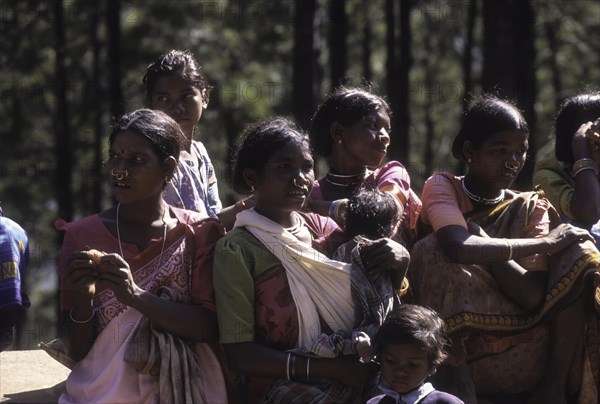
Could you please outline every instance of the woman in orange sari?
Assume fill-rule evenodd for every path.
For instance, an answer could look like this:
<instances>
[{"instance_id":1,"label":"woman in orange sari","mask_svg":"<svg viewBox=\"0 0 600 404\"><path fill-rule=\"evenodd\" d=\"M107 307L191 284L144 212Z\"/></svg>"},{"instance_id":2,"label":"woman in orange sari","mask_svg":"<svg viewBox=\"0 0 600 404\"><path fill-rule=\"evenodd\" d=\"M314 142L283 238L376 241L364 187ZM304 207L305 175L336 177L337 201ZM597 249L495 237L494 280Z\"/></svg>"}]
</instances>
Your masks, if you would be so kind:
<instances>
[{"instance_id":1,"label":"woman in orange sari","mask_svg":"<svg viewBox=\"0 0 600 404\"><path fill-rule=\"evenodd\" d=\"M424 185L422 221L435 232L416 244L411 254L413 258L409 274L417 303L435 309L446 320L452 342L450 361L439 374L439 387L458 394L466 402L474 402L475 395L528 394L532 403L566 403L568 398L579 394L580 402L597 402L596 386L586 381L598 375L598 364L594 353L598 347L591 343L596 331L596 316L592 314L592 278L596 278L599 263L597 250L588 231L566 224L560 224L556 212L545 198L536 192L517 192L509 189L524 164L528 147L528 127L521 113L512 104L494 97L486 96L478 100L466 114L463 125L453 143L453 155L467 163L469 171L464 177L442 172L432 175ZM586 329L585 368L581 353Z\"/></svg>"}]
</instances>

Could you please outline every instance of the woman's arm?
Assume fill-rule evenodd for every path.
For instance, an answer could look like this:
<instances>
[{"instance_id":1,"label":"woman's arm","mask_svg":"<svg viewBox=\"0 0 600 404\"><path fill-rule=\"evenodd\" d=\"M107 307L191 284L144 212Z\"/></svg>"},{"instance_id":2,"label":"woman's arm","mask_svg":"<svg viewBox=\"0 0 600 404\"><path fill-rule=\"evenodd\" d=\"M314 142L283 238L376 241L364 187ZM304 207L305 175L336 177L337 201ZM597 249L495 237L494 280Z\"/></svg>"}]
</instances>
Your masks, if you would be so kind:
<instances>
[{"instance_id":1,"label":"woman's arm","mask_svg":"<svg viewBox=\"0 0 600 404\"><path fill-rule=\"evenodd\" d=\"M489 264L490 271L503 291L514 301L525 309L532 310L538 307L543 301L546 286L545 282L546 276L545 272L528 271L513 260L537 254L550 254L560 251L573 243L583 240L593 240L592 236L586 230L567 224L560 224L545 237L513 239L489 238L481 229L473 231L479 234L472 234L462 226L454 225L446 226L436 231L436 236L443 251L450 261L463 264Z\"/></svg>"},{"instance_id":2,"label":"woman's arm","mask_svg":"<svg viewBox=\"0 0 600 404\"><path fill-rule=\"evenodd\" d=\"M112 290L119 301L137 310L156 324L167 331L180 337L205 342L216 342L218 338L216 315L213 311L199 305L179 303L164 299L139 287L133 279L129 266L125 260L117 254L109 254L102 257L101 263L98 268L99 278L98 284L106 287Z\"/></svg>"},{"instance_id":3,"label":"woman's arm","mask_svg":"<svg viewBox=\"0 0 600 404\"><path fill-rule=\"evenodd\" d=\"M96 337L95 320L93 309L93 298L95 293L96 267L84 252L75 252L65 269L61 282L61 294L68 294L70 299L69 308L61 313L60 336L64 343L67 355L77 362L87 355Z\"/></svg>"},{"instance_id":4,"label":"woman's arm","mask_svg":"<svg viewBox=\"0 0 600 404\"><path fill-rule=\"evenodd\" d=\"M232 229L234 225L236 220L237 214L244 210L254 207L255 203L255 198L253 194L250 197L243 199L228 207L223 208L217 215L220 221L223 225L227 231Z\"/></svg>"},{"instance_id":5,"label":"woman's arm","mask_svg":"<svg viewBox=\"0 0 600 404\"><path fill-rule=\"evenodd\" d=\"M575 219L589 225L592 225L600 220L600 189L600 184L598 180L597 172L591 169L587 169L577 172L574 178L575 183L570 202L570 209L571 213ZM590 122L582 124L573 137L572 142L572 148L573 156L575 161L582 161L582 159L591 159L597 162L600 161L598 152L594 152L591 146L591 142L586 136L587 131L593 124Z\"/></svg>"},{"instance_id":6,"label":"woman's arm","mask_svg":"<svg viewBox=\"0 0 600 404\"><path fill-rule=\"evenodd\" d=\"M333 359L311 357L309 366L307 357L277 350L255 342L245 342L243 343L223 344L228 362L232 369L245 375L268 378L287 378L288 373L292 381L305 382L312 380L327 379L337 381L349 385L358 386L363 385L376 370L376 364L363 364L354 354Z\"/></svg>"}]
</instances>

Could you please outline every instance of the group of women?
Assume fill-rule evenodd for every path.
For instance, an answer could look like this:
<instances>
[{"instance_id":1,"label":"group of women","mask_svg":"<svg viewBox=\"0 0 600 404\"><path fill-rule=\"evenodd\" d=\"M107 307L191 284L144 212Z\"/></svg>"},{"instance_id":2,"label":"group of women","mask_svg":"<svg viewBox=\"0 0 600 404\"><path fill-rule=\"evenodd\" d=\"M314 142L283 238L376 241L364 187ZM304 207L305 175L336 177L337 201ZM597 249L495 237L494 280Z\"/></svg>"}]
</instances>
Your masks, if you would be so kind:
<instances>
[{"instance_id":1,"label":"group of women","mask_svg":"<svg viewBox=\"0 0 600 404\"><path fill-rule=\"evenodd\" d=\"M314 115L309 135L285 118L272 118L249 125L240 138L233 167L233 189L248 196L229 207L221 208L214 170L205 148L193 136L211 89L190 52L170 51L149 66L146 74L147 108L128 113L116 121L110 133L106 171L116 204L104 212L70 223L56 222L65 235L58 270L61 282L61 335L67 354L75 363L60 402L187 402L360 403L377 394L378 367L367 352L373 334L409 283L408 299L437 310L446 321L452 343L449 358L435 376L438 388L458 395L466 402L476 402L476 396L527 393L532 402L598 402L598 328L593 296L600 260L589 231L564 222L541 192L516 192L509 189L525 162L530 131L520 112L511 103L492 97L480 98L467 113L452 146L453 155L467 163L467 175L435 174L426 181L421 199L413 192L407 171L398 161L382 164L391 141L390 110L384 99L364 89L339 87L324 101ZM392 237L358 242L351 263L332 259L334 251L349 238L344 230L348 199L361 190L378 190L394 197L401 218ZM589 143L592 155L576 154L572 172L576 187L583 175L597 181L596 137L600 112L577 127L574 141ZM329 171L316 181L313 151L328 159ZM388 279L393 293L382 293L370 279L378 275Z\"/></svg>"}]
</instances>

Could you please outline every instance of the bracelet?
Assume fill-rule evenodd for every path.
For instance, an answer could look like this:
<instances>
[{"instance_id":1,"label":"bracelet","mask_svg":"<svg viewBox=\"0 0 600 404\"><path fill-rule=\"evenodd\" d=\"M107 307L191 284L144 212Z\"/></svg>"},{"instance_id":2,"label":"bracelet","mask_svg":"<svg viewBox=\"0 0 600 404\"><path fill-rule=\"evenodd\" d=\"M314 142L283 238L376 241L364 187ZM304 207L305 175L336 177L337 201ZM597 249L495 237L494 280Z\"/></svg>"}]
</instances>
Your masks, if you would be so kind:
<instances>
[{"instance_id":1,"label":"bracelet","mask_svg":"<svg viewBox=\"0 0 600 404\"><path fill-rule=\"evenodd\" d=\"M292 352L288 352L288 355L286 359L285 360L285 380L290 381L290 357L292 356Z\"/></svg>"},{"instance_id":2,"label":"bracelet","mask_svg":"<svg viewBox=\"0 0 600 404\"><path fill-rule=\"evenodd\" d=\"M310 378L310 357L307 357L306 370L306 380L308 381Z\"/></svg>"},{"instance_id":3,"label":"bracelet","mask_svg":"<svg viewBox=\"0 0 600 404\"><path fill-rule=\"evenodd\" d=\"M73 317L73 309L75 308L71 308L71 309L69 312L69 316L71 321L78 324L84 324L90 322L94 316L94 312L92 309L92 313L91 316L87 319L83 321L77 320Z\"/></svg>"},{"instance_id":4,"label":"bracelet","mask_svg":"<svg viewBox=\"0 0 600 404\"><path fill-rule=\"evenodd\" d=\"M506 239L504 239L505 242L509 249L509 255L507 261L511 261L513 256L513 248L509 241Z\"/></svg>"},{"instance_id":5,"label":"bracelet","mask_svg":"<svg viewBox=\"0 0 600 404\"><path fill-rule=\"evenodd\" d=\"M593 170L598 176L598 166L594 160L589 158L583 158L574 162L572 168L571 173L573 177L574 177L581 172L585 170Z\"/></svg>"},{"instance_id":6,"label":"bracelet","mask_svg":"<svg viewBox=\"0 0 600 404\"><path fill-rule=\"evenodd\" d=\"M292 354L291 355L291 365L290 380L294 380L296 377L296 355Z\"/></svg>"}]
</instances>

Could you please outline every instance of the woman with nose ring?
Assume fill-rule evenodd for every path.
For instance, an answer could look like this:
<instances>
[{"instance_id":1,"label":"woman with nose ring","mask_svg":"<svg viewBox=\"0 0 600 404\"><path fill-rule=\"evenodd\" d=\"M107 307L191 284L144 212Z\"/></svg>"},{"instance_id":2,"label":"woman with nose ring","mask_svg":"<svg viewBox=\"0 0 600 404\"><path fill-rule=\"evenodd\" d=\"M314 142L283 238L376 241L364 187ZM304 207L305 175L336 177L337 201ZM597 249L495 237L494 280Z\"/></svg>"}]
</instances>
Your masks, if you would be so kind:
<instances>
[{"instance_id":1,"label":"woman with nose ring","mask_svg":"<svg viewBox=\"0 0 600 404\"><path fill-rule=\"evenodd\" d=\"M388 192L395 196L401 211L402 220L394 239L409 248L415 240L417 219L421 208L421 202L411 188L410 176L404 166L395 160L382 164L390 144L390 108L384 99L364 89L339 87L319 107L313 117L310 132L310 136L316 153L328 159L329 171L315 183L307 206L313 211L323 215L328 215L343 227L348 198L363 188Z\"/></svg>"},{"instance_id":2,"label":"woman with nose ring","mask_svg":"<svg viewBox=\"0 0 600 404\"><path fill-rule=\"evenodd\" d=\"M423 192L423 209L421 219L434 233L420 240L413 249L409 275L416 302L438 311L447 324L452 344L450 358L438 373L437 386L458 396L466 402L476 402L475 396L526 393L532 403L563 403L587 383L581 376L584 356L579 348L589 343L585 350L594 347L593 337L585 336L584 330L593 330L595 321L586 326L592 313L594 277L598 275L598 254L589 232L568 224L561 224L557 213L540 192L513 192L510 187L522 168L527 154L529 129L520 111L508 102L489 95L477 100L465 115L464 122L452 145L453 156L466 162L468 170L464 177L442 172L435 174L426 181ZM580 376L576 383L569 384L570 369Z\"/></svg>"},{"instance_id":3,"label":"woman with nose ring","mask_svg":"<svg viewBox=\"0 0 600 404\"><path fill-rule=\"evenodd\" d=\"M293 403L364 403L377 371L373 363L359 360L358 341L353 331L367 324L377 328L382 323L371 320L370 314L381 311L383 299L369 282L360 281L350 264L328 259L344 239L333 219L303 210L314 180L313 161L308 136L286 119L275 118L250 125L242 136L235 155L233 171L233 184L238 193L253 192L256 196L256 206L238 214L235 226L217 245L215 253L214 282L221 342L232 370L243 376L242 394L244 402ZM381 239L360 251L361 258L403 278L408 264L403 258L404 247L389 239ZM369 292L370 299L363 299L364 304L355 303L355 296Z\"/></svg>"}]
</instances>

